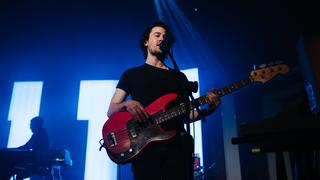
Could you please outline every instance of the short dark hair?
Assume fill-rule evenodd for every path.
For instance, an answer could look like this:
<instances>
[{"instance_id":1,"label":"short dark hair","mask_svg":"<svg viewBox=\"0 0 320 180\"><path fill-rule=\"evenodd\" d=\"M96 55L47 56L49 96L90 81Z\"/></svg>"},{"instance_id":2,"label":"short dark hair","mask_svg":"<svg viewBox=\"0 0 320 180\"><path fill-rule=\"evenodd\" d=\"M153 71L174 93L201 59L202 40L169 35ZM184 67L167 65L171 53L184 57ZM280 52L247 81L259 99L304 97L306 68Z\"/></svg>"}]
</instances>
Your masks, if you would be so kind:
<instances>
[{"instance_id":1,"label":"short dark hair","mask_svg":"<svg viewBox=\"0 0 320 180\"><path fill-rule=\"evenodd\" d=\"M151 25L145 30L141 36L140 41L140 48L142 51L145 59L146 57L147 59L148 51L147 53L147 48L144 44L149 38L151 31L154 27L161 27L165 29L166 33L170 38L170 43L171 41L170 47L174 44L175 40L175 38L169 28L165 23L161 21L157 21Z\"/></svg>"}]
</instances>

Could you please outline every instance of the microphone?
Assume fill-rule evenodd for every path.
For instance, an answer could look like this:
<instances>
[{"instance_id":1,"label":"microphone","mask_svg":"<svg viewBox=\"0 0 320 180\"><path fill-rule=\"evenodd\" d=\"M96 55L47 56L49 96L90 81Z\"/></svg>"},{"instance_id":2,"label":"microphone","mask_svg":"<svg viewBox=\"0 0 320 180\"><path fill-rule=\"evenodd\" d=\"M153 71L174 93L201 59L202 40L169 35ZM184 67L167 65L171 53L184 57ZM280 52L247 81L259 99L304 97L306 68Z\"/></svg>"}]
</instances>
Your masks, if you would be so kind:
<instances>
[{"instance_id":1,"label":"microphone","mask_svg":"<svg viewBox=\"0 0 320 180\"><path fill-rule=\"evenodd\" d=\"M160 44L160 48L163 52L167 53L171 47L172 45L172 37L171 39L169 35L165 35L163 40Z\"/></svg>"}]
</instances>

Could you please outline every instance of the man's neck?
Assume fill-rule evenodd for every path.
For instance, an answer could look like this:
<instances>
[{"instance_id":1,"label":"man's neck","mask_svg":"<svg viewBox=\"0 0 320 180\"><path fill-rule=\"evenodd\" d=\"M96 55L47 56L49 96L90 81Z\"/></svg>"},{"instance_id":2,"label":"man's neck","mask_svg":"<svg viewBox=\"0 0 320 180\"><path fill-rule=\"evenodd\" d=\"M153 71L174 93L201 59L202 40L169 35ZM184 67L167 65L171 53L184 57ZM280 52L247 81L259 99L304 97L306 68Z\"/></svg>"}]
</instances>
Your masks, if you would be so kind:
<instances>
[{"instance_id":1,"label":"man's neck","mask_svg":"<svg viewBox=\"0 0 320 180\"><path fill-rule=\"evenodd\" d=\"M148 56L145 63L151 65L151 66L155 66L155 67L164 69L168 70L168 68L161 60L154 56Z\"/></svg>"}]
</instances>

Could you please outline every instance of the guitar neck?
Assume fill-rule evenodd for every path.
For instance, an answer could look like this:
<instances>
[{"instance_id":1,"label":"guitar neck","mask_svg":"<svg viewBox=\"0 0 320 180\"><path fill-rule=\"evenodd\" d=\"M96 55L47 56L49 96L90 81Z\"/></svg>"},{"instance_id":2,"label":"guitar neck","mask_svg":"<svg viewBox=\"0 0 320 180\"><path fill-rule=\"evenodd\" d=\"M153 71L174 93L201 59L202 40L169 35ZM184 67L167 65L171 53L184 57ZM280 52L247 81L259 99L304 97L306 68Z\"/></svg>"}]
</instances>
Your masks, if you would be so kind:
<instances>
[{"instance_id":1,"label":"guitar neck","mask_svg":"<svg viewBox=\"0 0 320 180\"><path fill-rule=\"evenodd\" d=\"M163 112L152 117L156 123L157 124L159 124L174 118L180 115L185 114L188 110L189 112L190 107L197 107L202 105L207 104L206 97L206 95L204 95L196 99L188 104L182 103L179 105L165 112ZM253 82L248 76L248 78L238 81L218 90L214 90L212 91L220 97L224 96L241 88L253 83ZM191 104L192 102L193 104L193 105Z\"/></svg>"},{"instance_id":2,"label":"guitar neck","mask_svg":"<svg viewBox=\"0 0 320 180\"><path fill-rule=\"evenodd\" d=\"M238 81L222 88L217 90L213 90L212 92L213 92L220 97L224 96L237 90L248 85L252 84L253 82L249 77L248 78ZM206 95L204 95L194 100L194 106L200 106L206 104L207 104L206 99Z\"/></svg>"}]
</instances>

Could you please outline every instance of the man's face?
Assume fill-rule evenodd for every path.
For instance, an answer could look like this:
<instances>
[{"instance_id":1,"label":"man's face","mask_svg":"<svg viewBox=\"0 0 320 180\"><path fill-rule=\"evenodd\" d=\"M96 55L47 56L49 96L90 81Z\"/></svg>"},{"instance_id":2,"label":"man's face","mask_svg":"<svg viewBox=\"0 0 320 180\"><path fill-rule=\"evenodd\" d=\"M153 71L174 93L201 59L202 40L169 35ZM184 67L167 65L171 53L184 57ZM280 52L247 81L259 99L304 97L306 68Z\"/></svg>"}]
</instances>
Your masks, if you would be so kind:
<instances>
[{"instance_id":1,"label":"man's face","mask_svg":"<svg viewBox=\"0 0 320 180\"><path fill-rule=\"evenodd\" d=\"M34 120L31 120L30 127L31 131L34 133L35 132L41 128L41 124L40 126L39 123Z\"/></svg>"},{"instance_id":2,"label":"man's face","mask_svg":"<svg viewBox=\"0 0 320 180\"><path fill-rule=\"evenodd\" d=\"M162 54L162 50L160 48L160 44L164 38L166 31L164 28L156 26L157 27L152 28L152 29L149 35L149 39L143 44L147 47L148 54L150 54L156 56L160 55Z\"/></svg>"}]
</instances>

